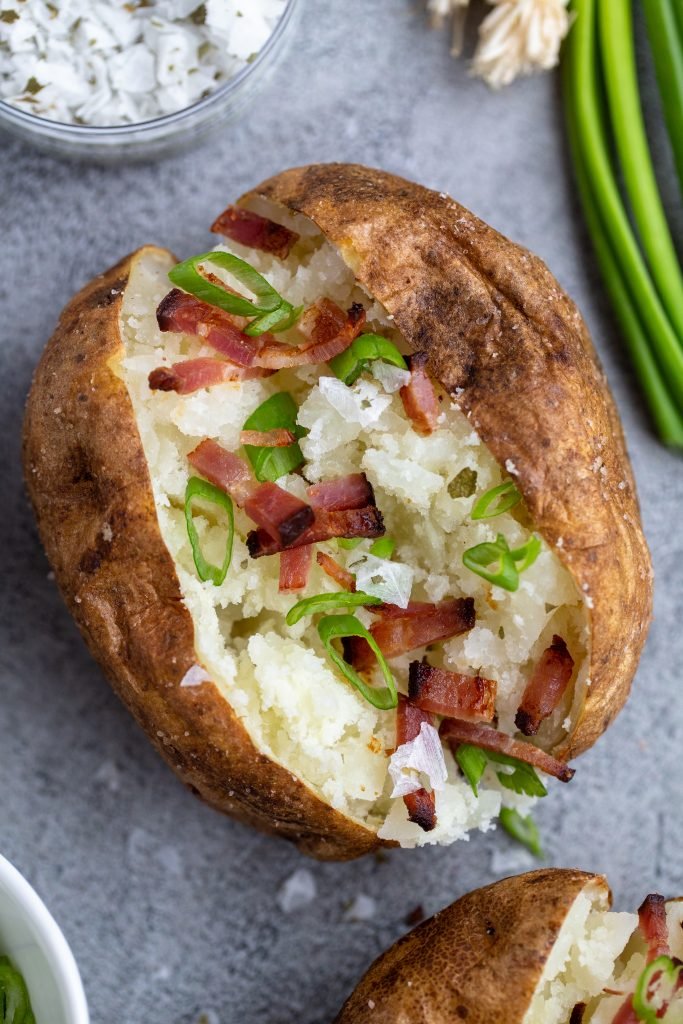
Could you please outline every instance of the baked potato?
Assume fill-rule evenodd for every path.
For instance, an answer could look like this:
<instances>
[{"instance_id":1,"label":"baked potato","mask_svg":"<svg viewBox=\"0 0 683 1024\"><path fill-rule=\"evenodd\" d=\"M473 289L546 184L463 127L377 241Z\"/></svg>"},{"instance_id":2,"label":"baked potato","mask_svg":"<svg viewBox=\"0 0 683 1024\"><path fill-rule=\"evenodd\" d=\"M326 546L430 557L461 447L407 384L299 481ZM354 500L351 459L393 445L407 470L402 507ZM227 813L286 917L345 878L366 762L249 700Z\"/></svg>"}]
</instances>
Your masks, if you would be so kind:
<instances>
[{"instance_id":1,"label":"baked potato","mask_svg":"<svg viewBox=\"0 0 683 1024\"><path fill-rule=\"evenodd\" d=\"M626 700L651 614L651 568L621 426L584 322L543 263L493 230L447 196L362 166L333 164L289 170L263 183L222 214L212 228L224 238L216 249L180 263L164 249L145 246L87 285L67 306L35 373L25 416L25 476L45 549L64 598L113 687L180 778L209 805L285 838L319 859L350 859L385 844L449 843L501 819L513 832L523 825L532 802L547 792L538 772L569 781L568 760L594 743Z\"/></svg>"},{"instance_id":2,"label":"baked potato","mask_svg":"<svg viewBox=\"0 0 683 1024\"><path fill-rule=\"evenodd\" d=\"M576 870L544 869L503 880L468 894L403 937L371 966L335 1020L335 1024L445 1024L463 1020L471 1024L653 1024L657 1020L678 1024L683 1020L683 974L677 969L683 957L683 899L666 901L654 893L646 898L637 914L610 912L611 894L606 878Z\"/></svg>"}]
</instances>

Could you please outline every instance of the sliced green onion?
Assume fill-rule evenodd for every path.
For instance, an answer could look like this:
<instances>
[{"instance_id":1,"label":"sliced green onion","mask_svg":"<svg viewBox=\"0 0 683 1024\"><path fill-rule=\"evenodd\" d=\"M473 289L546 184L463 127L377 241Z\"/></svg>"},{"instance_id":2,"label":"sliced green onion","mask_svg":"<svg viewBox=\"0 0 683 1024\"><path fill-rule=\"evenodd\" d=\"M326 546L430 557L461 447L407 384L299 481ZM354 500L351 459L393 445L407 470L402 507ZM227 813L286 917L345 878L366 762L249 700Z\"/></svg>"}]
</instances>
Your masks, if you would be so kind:
<instances>
[{"instance_id":1,"label":"sliced green onion","mask_svg":"<svg viewBox=\"0 0 683 1024\"><path fill-rule=\"evenodd\" d=\"M539 831L531 816L523 817L517 810L507 807L502 807L500 813L500 822L505 831L514 839L529 849L532 854L537 857L543 857Z\"/></svg>"},{"instance_id":2,"label":"sliced green onion","mask_svg":"<svg viewBox=\"0 0 683 1024\"><path fill-rule=\"evenodd\" d=\"M542 543L540 538L533 534L526 543L518 548L511 550L511 556L516 564L517 572L520 574L531 566L536 560L542 549Z\"/></svg>"},{"instance_id":3,"label":"sliced green onion","mask_svg":"<svg viewBox=\"0 0 683 1024\"><path fill-rule=\"evenodd\" d=\"M487 581L511 592L517 591L519 584L519 574L507 542L503 534L498 534L495 542L485 542L474 546L463 553L463 564L469 569ZM498 568L488 569L495 564Z\"/></svg>"},{"instance_id":4,"label":"sliced green onion","mask_svg":"<svg viewBox=\"0 0 683 1024\"><path fill-rule=\"evenodd\" d=\"M370 605L377 605L382 603L381 599L361 592L341 591L316 595L303 599L294 605L287 614L286 621L289 626L293 626L305 616L336 608L346 608Z\"/></svg>"},{"instance_id":5,"label":"sliced green onion","mask_svg":"<svg viewBox=\"0 0 683 1024\"><path fill-rule=\"evenodd\" d=\"M231 562L234 533L234 518L232 501L227 494L212 484L198 477L191 477L188 481L185 493L185 519L195 565L200 579L204 581L210 580L215 586L221 585L225 578ZM197 498L217 505L227 513L227 526L226 549L223 564L219 567L207 562L202 553L197 530L193 519L192 502Z\"/></svg>"},{"instance_id":6,"label":"sliced green onion","mask_svg":"<svg viewBox=\"0 0 683 1024\"><path fill-rule=\"evenodd\" d=\"M478 796L478 786L488 762L488 758L486 753L482 748L468 744L460 744L455 751L455 759L472 789L475 796Z\"/></svg>"},{"instance_id":7,"label":"sliced green onion","mask_svg":"<svg viewBox=\"0 0 683 1024\"><path fill-rule=\"evenodd\" d=\"M455 498L471 497L475 492L477 479L477 471L465 466L450 482L447 489L450 497Z\"/></svg>"},{"instance_id":8,"label":"sliced green onion","mask_svg":"<svg viewBox=\"0 0 683 1024\"><path fill-rule=\"evenodd\" d=\"M521 494L512 480L507 480L502 484L494 487L485 492L475 503L471 512L471 519L478 520L493 518L507 511L521 501Z\"/></svg>"},{"instance_id":9,"label":"sliced green onion","mask_svg":"<svg viewBox=\"0 0 683 1024\"><path fill-rule=\"evenodd\" d=\"M373 555L379 558L387 559L391 558L396 546L396 542L389 536L384 536L375 540L369 549L369 554Z\"/></svg>"},{"instance_id":10,"label":"sliced green onion","mask_svg":"<svg viewBox=\"0 0 683 1024\"><path fill-rule=\"evenodd\" d=\"M354 383L372 360L379 359L404 369L408 368L405 359L394 344L384 337L374 334L363 334L356 338L349 347L337 356L330 360L329 365L336 376L346 384L350 386Z\"/></svg>"},{"instance_id":11,"label":"sliced green onion","mask_svg":"<svg viewBox=\"0 0 683 1024\"><path fill-rule=\"evenodd\" d=\"M337 538L337 543L339 547L345 550L352 550L359 546L362 542L363 538Z\"/></svg>"},{"instance_id":12,"label":"sliced green onion","mask_svg":"<svg viewBox=\"0 0 683 1024\"><path fill-rule=\"evenodd\" d=\"M268 331L274 333L285 331L293 326L299 318L303 310L304 306L293 307L287 302L283 300L281 306L269 313L264 314L256 319L252 320L248 326L244 328L244 333L249 336L258 336Z\"/></svg>"},{"instance_id":13,"label":"sliced green onion","mask_svg":"<svg viewBox=\"0 0 683 1024\"><path fill-rule=\"evenodd\" d=\"M518 759L493 751L487 751L487 756L490 761L499 764L511 767L515 770L510 774L500 772L496 773L499 780L504 787L517 793L538 797L545 797L548 791L535 770L532 766Z\"/></svg>"},{"instance_id":14,"label":"sliced green onion","mask_svg":"<svg viewBox=\"0 0 683 1024\"><path fill-rule=\"evenodd\" d=\"M661 98L680 183L683 189L683 6L679 0L642 0Z\"/></svg>"},{"instance_id":15,"label":"sliced green onion","mask_svg":"<svg viewBox=\"0 0 683 1024\"><path fill-rule=\"evenodd\" d=\"M661 976L658 983L658 987L664 982L668 990L665 997L668 1001L676 990L678 979L683 971L683 965L677 964L667 954L658 957L645 967L639 978L633 998L633 1008L639 1020L645 1024L655 1024L661 1019L658 1006L654 1002L650 989L657 976ZM669 1019L668 1011L665 1019ZM675 1018L671 1016L672 1023Z\"/></svg>"},{"instance_id":16,"label":"sliced green onion","mask_svg":"<svg viewBox=\"0 0 683 1024\"><path fill-rule=\"evenodd\" d=\"M250 264L227 252L213 251L192 257L178 264L169 272L168 276L172 283L200 299L233 314L244 316L262 315L279 309L285 301L280 295ZM235 294L220 286L206 279L199 269L205 262L226 270L256 296L256 302Z\"/></svg>"},{"instance_id":17,"label":"sliced green onion","mask_svg":"<svg viewBox=\"0 0 683 1024\"><path fill-rule=\"evenodd\" d=\"M29 994L23 977L6 956L1 956L0 961L0 1024L35 1024L35 1019L31 1006Z\"/></svg>"},{"instance_id":18,"label":"sliced green onion","mask_svg":"<svg viewBox=\"0 0 683 1024\"><path fill-rule=\"evenodd\" d=\"M327 616L320 620L317 627L319 636L335 666L371 705L381 710L388 710L397 706L398 698L395 680L383 655L374 638L354 615L334 615ZM384 688L375 688L368 685L342 657L332 644L332 640L344 637L359 637L366 640L376 657L386 684Z\"/></svg>"},{"instance_id":19,"label":"sliced green onion","mask_svg":"<svg viewBox=\"0 0 683 1024\"><path fill-rule=\"evenodd\" d=\"M305 460L298 442L284 447L270 447L245 445L244 448L257 480L273 482L296 469ZM296 423L298 408L292 396L286 392L279 392L264 401L245 421L243 429L266 432L279 428L289 429L297 438L303 436L304 430Z\"/></svg>"}]
</instances>

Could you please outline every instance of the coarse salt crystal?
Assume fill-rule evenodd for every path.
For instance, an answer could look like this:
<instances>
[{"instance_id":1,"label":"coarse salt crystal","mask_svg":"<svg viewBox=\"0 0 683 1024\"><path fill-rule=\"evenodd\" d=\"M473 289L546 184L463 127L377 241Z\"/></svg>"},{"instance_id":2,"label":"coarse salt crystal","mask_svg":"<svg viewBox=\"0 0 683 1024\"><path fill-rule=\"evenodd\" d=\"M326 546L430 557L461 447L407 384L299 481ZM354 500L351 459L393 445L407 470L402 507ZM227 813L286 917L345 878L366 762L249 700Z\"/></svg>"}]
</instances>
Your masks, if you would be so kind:
<instances>
[{"instance_id":1,"label":"coarse salt crystal","mask_svg":"<svg viewBox=\"0 0 683 1024\"><path fill-rule=\"evenodd\" d=\"M211 681L211 677L202 666L195 664L184 675L180 683L180 687L192 687L200 685L205 682Z\"/></svg>"}]
</instances>

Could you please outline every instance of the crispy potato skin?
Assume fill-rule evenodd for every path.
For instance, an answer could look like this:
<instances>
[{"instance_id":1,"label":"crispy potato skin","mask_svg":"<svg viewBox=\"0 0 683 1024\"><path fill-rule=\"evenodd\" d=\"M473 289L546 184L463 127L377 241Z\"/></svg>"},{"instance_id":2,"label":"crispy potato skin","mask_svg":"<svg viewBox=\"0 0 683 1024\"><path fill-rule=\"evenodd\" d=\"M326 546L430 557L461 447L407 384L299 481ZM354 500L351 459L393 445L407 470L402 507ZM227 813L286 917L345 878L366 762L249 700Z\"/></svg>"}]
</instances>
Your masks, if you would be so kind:
<instances>
[{"instance_id":1,"label":"crispy potato skin","mask_svg":"<svg viewBox=\"0 0 683 1024\"><path fill-rule=\"evenodd\" d=\"M212 682L189 688L178 685L188 669L196 662L193 621L183 602L175 566L160 534L148 469L127 389L109 365L124 353L118 325L122 298L136 253L87 285L67 306L37 368L29 397L24 426L24 463L26 479L42 540L64 598L88 644L113 686L170 766L190 788L212 806L262 830L294 840L304 852L322 859L350 859L380 845L375 835L325 804L298 779L257 751L241 723ZM171 254L157 249L160 258L175 262Z\"/></svg>"},{"instance_id":2,"label":"crispy potato skin","mask_svg":"<svg viewBox=\"0 0 683 1024\"><path fill-rule=\"evenodd\" d=\"M505 238L450 198L397 177L357 165L327 164L292 169L270 179L240 200L262 197L311 218L341 253L363 287L383 304L413 349L429 352L431 370L456 400L500 464L516 479L536 528L555 551L591 602L591 650L588 694L570 735L552 752L568 760L593 745L626 701L651 619L652 572L620 420L587 329L577 309L539 258Z\"/></svg>"},{"instance_id":3,"label":"crispy potato skin","mask_svg":"<svg viewBox=\"0 0 683 1024\"><path fill-rule=\"evenodd\" d=\"M602 887L609 900L609 889L604 878L573 870L543 869L501 881L468 894L406 935L373 963L340 1012L334 1024L454 1024L460 1020L472 1024L522 1024L542 974L546 962L574 900L589 882Z\"/></svg>"}]
</instances>

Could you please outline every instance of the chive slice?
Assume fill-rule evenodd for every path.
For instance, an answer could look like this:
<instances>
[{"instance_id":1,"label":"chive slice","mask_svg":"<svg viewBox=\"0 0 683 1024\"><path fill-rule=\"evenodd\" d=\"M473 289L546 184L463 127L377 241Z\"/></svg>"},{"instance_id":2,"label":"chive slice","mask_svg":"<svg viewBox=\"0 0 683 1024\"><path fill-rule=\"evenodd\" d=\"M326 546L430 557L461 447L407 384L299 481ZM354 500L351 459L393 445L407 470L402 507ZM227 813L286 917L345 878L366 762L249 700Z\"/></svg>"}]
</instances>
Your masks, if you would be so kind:
<instances>
[{"instance_id":1,"label":"chive slice","mask_svg":"<svg viewBox=\"0 0 683 1024\"><path fill-rule=\"evenodd\" d=\"M231 562L234 533L234 517L232 500L227 494L212 484L198 477L191 477L188 481L185 493L185 519L195 566L200 579L204 581L210 580L215 586L221 585L225 578ZM227 513L227 526L226 549L222 566L214 566L205 559L201 550L198 533L193 519L192 502L196 498L218 505Z\"/></svg>"},{"instance_id":2,"label":"chive slice","mask_svg":"<svg viewBox=\"0 0 683 1024\"><path fill-rule=\"evenodd\" d=\"M269 331L281 331L291 327L301 313L302 307L295 309L248 263L229 253L218 251L213 251L192 257L178 264L169 272L168 277L173 284L203 301L236 315L256 317L245 329L244 333L254 336ZM199 269L202 264L212 264L228 271L255 296L257 301L250 300L208 280Z\"/></svg>"},{"instance_id":3,"label":"chive slice","mask_svg":"<svg viewBox=\"0 0 683 1024\"><path fill-rule=\"evenodd\" d=\"M388 665L376 641L354 615L331 615L320 620L317 627L319 636L335 666L371 705L381 710L388 710L396 707L398 703L396 684ZM342 657L332 644L332 640L343 637L360 637L366 640L376 657L386 684L385 688L377 688L369 686L352 667Z\"/></svg>"},{"instance_id":4,"label":"chive slice","mask_svg":"<svg viewBox=\"0 0 683 1024\"><path fill-rule=\"evenodd\" d=\"M667 988L672 995L676 992L678 980L683 970L683 965L675 963L669 955L661 955L648 964L642 972L638 980L632 1002L633 1008L639 1020L645 1024L656 1024L660 1018L660 1008L654 1000L656 992L651 995L650 990L658 975L660 976L659 983L666 982ZM670 997L667 991L667 1002ZM672 1022L675 1017L671 1016Z\"/></svg>"},{"instance_id":5,"label":"chive slice","mask_svg":"<svg viewBox=\"0 0 683 1024\"><path fill-rule=\"evenodd\" d=\"M337 543L339 547L345 550L352 550L359 546L362 542L363 538L337 538Z\"/></svg>"},{"instance_id":6,"label":"chive slice","mask_svg":"<svg viewBox=\"0 0 683 1024\"><path fill-rule=\"evenodd\" d=\"M536 824L531 816L523 817L517 810L507 807L502 807L500 813L500 822L505 831L514 839L529 849L532 854L539 858L544 856L540 840L540 834Z\"/></svg>"},{"instance_id":7,"label":"chive slice","mask_svg":"<svg viewBox=\"0 0 683 1024\"><path fill-rule=\"evenodd\" d=\"M487 754L482 748L469 744L460 744L455 752L456 761L470 785L475 796L478 796L478 786L488 762Z\"/></svg>"},{"instance_id":8,"label":"chive slice","mask_svg":"<svg viewBox=\"0 0 683 1024\"><path fill-rule=\"evenodd\" d=\"M478 520L493 518L504 513L521 501L521 494L512 480L508 480L503 483L488 490L475 502L471 512L471 519Z\"/></svg>"},{"instance_id":9,"label":"chive slice","mask_svg":"<svg viewBox=\"0 0 683 1024\"><path fill-rule=\"evenodd\" d=\"M275 481L296 469L305 460L298 442L281 448L273 448L261 446L245 445L244 449L258 481ZM290 430L295 436L300 437L306 432L296 423L298 408L292 396L286 392L278 392L263 402L244 422L243 429L267 432L274 429L283 428Z\"/></svg>"},{"instance_id":10,"label":"chive slice","mask_svg":"<svg viewBox=\"0 0 683 1024\"><path fill-rule=\"evenodd\" d=\"M463 553L463 564L469 569L484 579L511 592L517 591L519 584L519 575L513 557L506 540L502 534L498 534L495 542L484 542L470 548ZM497 564L497 569L492 570L487 567Z\"/></svg>"},{"instance_id":11,"label":"chive slice","mask_svg":"<svg viewBox=\"0 0 683 1024\"><path fill-rule=\"evenodd\" d=\"M534 767L516 758L493 751L487 751L486 756L490 762L511 767L515 770L510 774L500 772L496 773L499 780L504 787L520 794L538 797L545 797L548 791L538 775Z\"/></svg>"},{"instance_id":12,"label":"chive slice","mask_svg":"<svg viewBox=\"0 0 683 1024\"><path fill-rule=\"evenodd\" d=\"M288 612L286 618L287 625L292 626L305 616L335 608L346 608L382 604L382 599L360 592L341 591L316 595L303 599L295 604Z\"/></svg>"},{"instance_id":13,"label":"chive slice","mask_svg":"<svg viewBox=\"0 0 683 1024\"><path fill-rule=\"evenodd\" d=\"M396 543L390 536L384 536L375 540L369 549L369 554L379 558L387 559L391 558L395 549Z\"/></svg>"},{"instance_id":14,"label":"chive slice","mask_svg":"<svg viewBox=\"0 0 683 1024\"><path fill-rule=\"evenodd\" d=\"M531 566L536 560L542 549L542 542L538 536L532 535L526 543L518 548L512 550L511 555L516 565L517 572L520 574Z\"/></svg>"},{"instance_id":15,"label":"chive slice","mask_svg":"<svg viewBox=\"0 0 683 1024\"><path fill-rule=\"evenodd\" d=\"M8 957L2 956L0 960L0 1024L35 1024L35 1017L32 1010L29 994L23 976L12 964Z\"/></svg>"},{"instance_id":16,"label":"chive slice","mask_svg":"<svg viewBox=\"0 0 683 1024\"><path fill-rule=\"evenodd\" d=\"M329 361L329 366L338 378L351 387L372 360L380 359L403 369L408 369L405 359L394 344L387 339L379 335L368 333L358 336L347 349Z\"/></svg>"}]
</instances>

